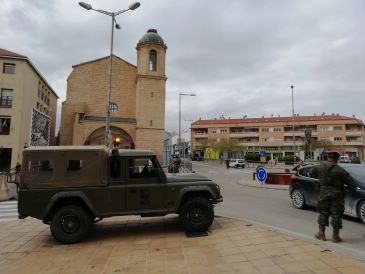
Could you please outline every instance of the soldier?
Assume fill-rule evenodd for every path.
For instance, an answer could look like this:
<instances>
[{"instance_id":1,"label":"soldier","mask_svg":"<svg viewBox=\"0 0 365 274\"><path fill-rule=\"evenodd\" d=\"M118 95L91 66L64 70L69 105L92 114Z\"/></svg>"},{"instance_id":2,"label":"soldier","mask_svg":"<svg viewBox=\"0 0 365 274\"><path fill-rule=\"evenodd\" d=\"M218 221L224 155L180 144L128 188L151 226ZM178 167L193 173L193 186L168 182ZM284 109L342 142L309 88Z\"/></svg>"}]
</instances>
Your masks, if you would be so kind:
<instances>
[{"instance_id":1,"label":"soldier","mask_svg":"<svg viewBox=\"0 0 365 274\"><path fill-rule=\"evenodd\" d=\"M329 225L329 217L331 214L331 223L333 230L332 242L336 243L342 241L339 235L339 230L342 229L342 215L344 211L344 205L345 185L352 185L352 180L348 173L344 169L337 165L340 154L336 152L330 152L328 155L328 160L315 167L311 172L311 176L319 179L319 183L317 186L319 189L319 197L317 205L317 209L319 213L318 221L319 227L319 232L314 236L318 239L324 241L326 240L325 233L325 227Z\"/></svg>"}]
</instances>

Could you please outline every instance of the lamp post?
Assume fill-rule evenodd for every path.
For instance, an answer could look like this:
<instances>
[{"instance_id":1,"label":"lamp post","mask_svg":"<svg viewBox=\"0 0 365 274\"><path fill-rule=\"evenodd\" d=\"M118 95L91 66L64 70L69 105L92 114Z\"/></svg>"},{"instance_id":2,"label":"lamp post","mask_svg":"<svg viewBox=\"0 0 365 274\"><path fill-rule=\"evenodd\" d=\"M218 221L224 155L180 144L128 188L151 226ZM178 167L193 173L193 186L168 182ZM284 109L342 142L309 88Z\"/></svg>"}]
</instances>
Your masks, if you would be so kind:
<instances>
[{"instance_id":1,"label":"lamp post","mask_svg":"<svg viewBox=\"0 0 365 274\"><path fill-rule=\"evenodd\" d=\"M105 145L107 146L109 145L110 123L110 104L111 100L112 82L112 64L113 46L114 30L114 26L118 29L120 29L120 26L116 21L115 17L129 10L133 10L137 9L140 5L140 3L138 2L133 3L129 5L128 9L124 9L116 12L110 12L99 9L94 9L90 4L83 2L79 2L79 5L87 10L93 10L106 15L111 16L112 20L111 31L111 44L110 48L109 67L108 91L108 93L106 110L106 114Z\"/></svg>"},{"instance_id":2,"label":"lamp post","mask_svg":"<svg viewBox=\"0 0 365 274\"><path fill-rule=\"evenodd\" d=\"M181 147L181 96L196 96L196 94L192 93L180 93L179 96L179 132L178 145L179 153L180 155ZM185 153L184 151L184 155L185 157Z\"/></svg>"},{"instance_id":3,"label":"lamp post","mask_svg":"<svg viewBox=\"0 0 365 274\"><path fill-rule=\"evenodd\" d=\"M292 93L291 91L292 107L292 124L293 136L293 140L294 156L294 163L295 165L296 157L296 150L295 133L295 125L294 114L295 116L294 111L294 100L293 91L294 87L292 84L291 89Z\"/></svg>"}]
</instances>

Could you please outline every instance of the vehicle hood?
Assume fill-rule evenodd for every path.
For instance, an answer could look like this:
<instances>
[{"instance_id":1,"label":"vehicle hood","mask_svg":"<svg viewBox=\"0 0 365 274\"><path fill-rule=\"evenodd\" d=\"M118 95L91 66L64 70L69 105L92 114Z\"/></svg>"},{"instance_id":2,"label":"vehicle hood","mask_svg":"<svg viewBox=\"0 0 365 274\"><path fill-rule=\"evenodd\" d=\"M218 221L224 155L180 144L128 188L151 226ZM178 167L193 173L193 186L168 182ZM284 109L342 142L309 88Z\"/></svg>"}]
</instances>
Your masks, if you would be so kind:
<instances>
[{"instance_id":1,"label":"vehicle hood","mask_svg":"<svg viewBox=\"0 0 365 274\"><path fill-rule=\"evenodd\" d=\"M166 175L167 181L167 183L184 182L197 182L208 181L212 182L212 180L204 176L199 175L194 173L176 173L174 174L168 174Z\"/></svg>"}]
</instances>

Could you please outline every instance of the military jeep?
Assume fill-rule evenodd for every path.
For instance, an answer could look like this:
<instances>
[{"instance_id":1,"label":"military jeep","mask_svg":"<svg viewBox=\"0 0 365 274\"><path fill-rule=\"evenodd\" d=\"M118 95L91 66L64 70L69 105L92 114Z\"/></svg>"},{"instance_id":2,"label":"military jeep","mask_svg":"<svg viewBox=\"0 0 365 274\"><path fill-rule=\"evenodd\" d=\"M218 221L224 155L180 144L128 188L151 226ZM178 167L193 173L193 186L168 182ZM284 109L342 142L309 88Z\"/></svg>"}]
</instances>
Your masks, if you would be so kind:
<instances>
[{"instance_id":1,"label":"military jeep","mask_svg":"<svg viewBox=\"0 0 365 274\"><path fill-rule=\"evenodd\" d=\"M93 223L107 217L128 215L153 216L163 216L170 213L177 213L185 231L194 232L207 231L214 219L213 205L223 201L219 186L208 178L194 174L176 174L166 175L153 152L148 150L109 149L102 146L55 146L53 147L31 147L24 150L20 175L18 204L19 218L34 217L49 225L53 237L61 243L76 243L86 237Z\"/></svg>"}]
</instances>

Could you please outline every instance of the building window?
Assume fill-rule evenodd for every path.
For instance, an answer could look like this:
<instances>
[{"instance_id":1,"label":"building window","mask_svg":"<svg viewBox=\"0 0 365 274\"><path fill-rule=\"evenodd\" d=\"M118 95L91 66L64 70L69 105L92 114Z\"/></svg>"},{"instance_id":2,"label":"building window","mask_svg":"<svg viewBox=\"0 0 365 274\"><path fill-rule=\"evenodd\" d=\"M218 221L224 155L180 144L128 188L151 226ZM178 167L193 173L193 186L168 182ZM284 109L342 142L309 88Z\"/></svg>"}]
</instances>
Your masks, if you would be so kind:
<instances>
[{"instance_id":1,"label":"building window","mask_svg":"<svg viewBox=\"0 0 365 274\"><path fill-rule=\"evenodd\" d=\"M334 137L334 141L342 141L342 137Z\"/></svg>"},{"instance_id":2,"label":"building window","mask_svg":"<svg viewBox=\"0 0 365 274\"><path fill-rule=\"evenodd\" d=\"M342 126L334 126L334 131L341 131L342 130Z\"/></svg>"},{"instance_id":3,"label":"building window","mask_svg":"<svg viewBox=\"0 0 365 274\"><path fill-rule=\"evenodd\" d=\"M281 128L274 128L273 131L276 132L280 132L281 130Z\"/></svg>"},{"instance_id":4,"label":"building window","mask_svg":"<svg viewBox=\"0 0 365 274\"><path fill-rule=\"evenodd\" d=\"M116 113L118 110L118 105L116 103L112 102L110 102L109 109L110 113Z\"/></svg>"},{"instance_id":5,"label":"building window","mask_svg":"<svg viewBox=\"0 0 365 274\"><path fill-rule=\"evenodd\" d=\"M42 91L41 96L41 100L44 100L44 93Z\"/></svg>"},{"instance_id":6,"label":"building window","mask_svg":"<svg viewBox=\"0 0 365 274\"><path fill-rule=\"evenodd\" d=\"M150 51L149 66L149 70L152 71L156 71L157 67L157 52L156 50L152 50Z\"/></svg>"},{"instance_id":7,"label":"building window","mask_svg":"<svg viewBox=\"0 0 365 274\"><path fill-rule=\"evenodd\" d=\"M269 132L269 128L262 128L261 131L264 132Z\"/></svg>"},{"instance_id":8,"label":"building window","mask_svg":"<svg viewBox=\"0 0 365 274\"><path fill-rule=\"evenodd\" d=\"M0 115L0 135L9 135L10 133L11 118L9 117L1 117Z\"/></svg>"},{"instance_id":9,"label":"building window","mask_svg":"<svg viewBox=\"0 0 365 274\"><path fill-rule=\"evenodd\" d=\"M7 107L12 106L13 96L13 90L11 89L1 89L0 100L0 106L4 106Z\"/></svg>"},{"instance_id":10,"label":"building window","mask_svg":"<svg viewBox=\"0 0 365 274\"><path fill-rule=\"evenodd\" d=\"M322 126L320 127L320 131L327 131L330 129L326 126L327 127Z\"/></svg>"},{"instance_id":11,"label":"building window","mask_svg":"<svg viewBox=\"0 0 365 274\"><path fill-rule=\"evenodd\" d=\"M5 63L3 65L3 73L11 74L15 74L15 64Z\"/></svg>"},{"instance_id":12,"label":"building window","mask_svg":"<svg viewBox=\"0 0 365 274\"><path fill-rule=\"evenodd\" d=\"M81 169L82 167L82 160L69 160L68 162L67 171L76 171Z\"/></svg>"}]
</instances>

